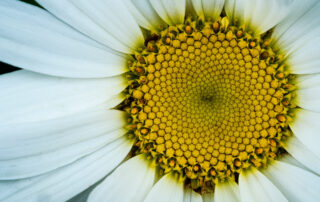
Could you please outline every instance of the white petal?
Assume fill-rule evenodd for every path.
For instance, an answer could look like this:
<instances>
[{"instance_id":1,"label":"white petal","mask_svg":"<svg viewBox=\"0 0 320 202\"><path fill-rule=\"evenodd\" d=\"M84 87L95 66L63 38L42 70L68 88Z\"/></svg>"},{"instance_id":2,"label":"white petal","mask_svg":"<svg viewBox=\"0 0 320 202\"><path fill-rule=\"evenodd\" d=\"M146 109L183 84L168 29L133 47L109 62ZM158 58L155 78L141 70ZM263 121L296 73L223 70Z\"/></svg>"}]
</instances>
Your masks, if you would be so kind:
<instances>
[{"instance_id":1,"label":"white petal","mask_svg":"<svg viewBox=\"0 0 320 202\"><path fill-rule=\"evenodd\" d=\"M313 111L320 112L320 85L316 85L314 86L309 88L305 88L297 90L296 91L296 96L295 101L297 105L305 109L307 109Z\"/></svg>"},{"instance_id":2,"label":"white petal","mask_svg":"<svg viewBox=\"0 0 320 202\"><path fill-rule=\"evenodd\" d=\"M239 188L237 184L233 181L227 181L225 182L217 183L215 187L214 197L214 201L217 202L236 202L240 201L240 197Z\"/></svg>"},{"instance_id":3,"label":"white petal","mask_svg":"<svg viewBox=\"0 0 320 202\"><path fill-rule=\"evenodd\" d=\"M178 181L178 176L174 174L168 174L164 176L156 183L148 194L144 201L145 202L164 202L162 201L171 202L183 202L183 194L184 196L183 189L183 182Z\"/></svg>"},{"instance_id":4,"label":"white petal","mask_svg":"<svg viewBox=\"0 0 320 202\"><path fill-rule=\"evenodd\" d=\"M294 136L291 136L286 142L284 146L287 152L291 153L287 155L285 155L282 159L281 157L281 161L310 171L315 173L319 175L320 173L320 158L311 151L303 144L302 144L300 140Z\"/></svg>"},{"instance_id":5,"label":"white petal","mask_svg":"<svg viewBox=\"0 0 320 202\"><path fill-rule=\"evenodd\" d=\"M290 201L299 201L318 202L320 199L319 191L320 189L320 177L312 173L300 168L279 161L275 161L275 162L269 165L267 169L264 170L264 174L269 178L286 197Z\"/></svg>"},{"instance_id":6,"label":"white petal","mask_svg":"<svg viewBox=\"0 0 320 202\"><path fill-rule=\"evenodd\" d=\"M320 113L312 112L307 110L301 109L296 109L294 112L295 116L293 122L289 123L290 127L294 134L301 142L303 144L311 151L320 158L320 148L318 144L320 142L320 138L319 134L320 128L319 121L320 123Z\"/></svg>"},{"instance_id":7,"label":"white petal","mask_svg":"<svg viewBox=\"0 0 320 202\"><path fill-rule=\"evenodd\" d=\"M224 7L226 14L230 20L230 21L234 22L235 20L235 12L236 0L225 0L225 4ZM238 7L238 13L239 11L239 5Z\"/></svg>"},{"instance_id":8,"label":"white petal","mask_svg":"<svg viewBox=\"0 0 320 202\"><path fill-rule=\"evenodd\" d=\"M136 20L138 24L145 28L150 30L154 30L158 31L165 27L166 23L161 19L157 13L153 8L149 0L124 0L124 2L129 10Z\"/></svg>"},{"instance_id":9,"label":"white petal","mask_svg":"<svg viewBox=\"0 0 320 202\"><path fill-rule=\"evenodd\" d=\"M297 75L295 81L298 88L298 89L309 88L315 87L320 85L320 74L300 74L302 75Z\"/></svg>"},{"instance_id":10,"label":"white petal","mask_svg":"<svg viewBox=\"0 0 320 202\"><path fill-rule=\"evenodd\" d=\"M125 113L117 110L107 110L100 106L99 106L73 115L57 119L32 123L16 124L1 125L0 130L0 160L6 160L23 157L37 155L54 151L65 147L92 139L104 135L121 128L126 125L125 118Z\"/></svg>"},{"instance_id":11,"label":"white petal","mask_svg":"<svg viewBox=\"0 0 320 202\"><path fill-rule=\"evenodd\" d=\"M51 75L70 77L86 78L111 76L120 74L127 71L126 64L126 59L125 55L107 48L99 44L71 28L67 25L58 20L47 12L40 8L33 6L14 0L0 0L0 60L15 66L21 67L30 70Z\"/></svg>"},{"instance_id":12,"label":"white petal","mask_svg":"<svg viewBox=\"0 0 320 202\"><path fill-rule=\"evenodd\" d=\"M298 74L307 74L320 73L320 46L319 48L320 41L320 37L313 37L312 39L304 41L302 45L297 48L292 54L288 56L287 60L287 64L291 73ZM319 11L320 13L320 8Z\"/></svg>"},{"instance_id":13,"label":"white petal","mask_svg":"<svg viewBox=\"0 0 320 202\"><path fill-rule=\"evenodd\" d=\"M225 0L192 0L192 3L194 8L196 12L199 16L204 16L213 20L216 20L220 15L224 5Z\"/></svg>"},{"instance_id":14,"label":"white petal","mask_svg":"<svg viewBox=\"0 0 320 202\"><path fill-rule=\"evenodd\" d=\"M311 151L304 145L294 136L292 136L286 141L285 146L286 151L287 151L296 159L302 164L312 171L320 175L320 158Z\"/></svg>"},{"instance_id":15,"label":"white petal","mask_svg":"<svg viewBox=\"0 0 320 202\"><path fill-rule=\"evenodd\" d=\"M256 34L260 34L265 32L277 25L287 14L289 11L290 0L267 0L269 1L261 0L226 0L226 4L225 8L227 16L233 21L240 21L240 24L244 24L247 28L251 28Z\"/></svg>"},{"instance_id":16,"label":"white petal","mask_svg":"<svg viewBox=\"0 0 320 202\"><path fill-rule=\"evenodd\" d=\"M66 201L95 183L114 169L126 156L131 148L132 144L128 142L127 138L120 138L94 153L83 158L70 165L61 168L37 177L14 181L0 181L0 186L6 194L2 194L1 200L8 202L25 201L29 202L38 201L54 202L59 201Z\"/></svg>"},{"instance_id":17,"label":"white petal","mask_svg":"<svg viewBox=\"0 0 320 202\"><path fill-rule=\"evenodd\" d=\"M119 129L108 134L101 135L101 136L84 141L62 148L46 153L40 153L42 151L38 151L40 154L36 155L13 159L5 160L0 160L0 180L8 180L25 178L34 176L42 174L58 168L71 163L84 156L92 153L125 134L127 131ZM41 145L40 147L40 148L44 145Z\"/></svg>"},{"instance_id":18,"label":"white petal","mask_svg":"<svg viewBox=\"0 0 320 202\"><path fill-rule=\"evenodd\" d=\"M113 49L127 53L132 53L135 49L143 44L143 35L138 25L122 1L114 0L105 1L103 0L91 0L90 2L86 0L71 0L67 1L63 0L37 0L42 6L59 18L93 39Z\"/></svg>"},{"instance_id":19,"label":"white petal","mask_svg":"<svg viewBox=\"0 0 320 202\"><path fill-rule=\"evenodd\" d=\"M294 166L299 167L303 169L308 170L308 168L302 164L289 154L283 154L280 159L281 161L282 162L293 165Z\"/></svg>"},{"instance_id":20,"label":"white petal","mask_svg":"<svg viewBox=\"0 0 320 202\"><path fill-rule=\"evenodd\" d=\"M250 170L246 171L240 173L239 180L239 186L241 198L241 201L250 202L260 201L263 202L273 202L271 201L277 202L281 202L288 201L284 196L273 183L269 181L270 180L255 168L251 168Z\"/></svg>"},{"instance_id":21,"label":"white petal","mask_svg":"<svg viewBox=\"0 0 320 202\"><path fill-rule=\"evenodd\" d=\"M306 0L302 1L294 1L292 2L290 11L287 15L275 28L273 32L273 35L276 37L275 40L278 40L281 36L284 33L290 29L291 29L291 26L295 26L294 24L308 12L309 12L312 7L314 7L314 6L318 0Z\"/></svg>"},{"instance_id":22,"label":"white petal","mask_svg":"<svg viewBox=\"0 0 320 202\"><path fill-rule=\"evenodd\" d=\"M208 193L205 193L203 196L203 202L213 202L214 200L214 193L212 192Z\"/></svg>"},{"instance_id":23,"label":"white petal","mask_svg":"<svg viewBox=\"0 0 320 202\"><path fill-rule=\"evenodd\" d=\"M47 76L22 70L0 76L0 98L1 96L0 105L0 120L1 124L14 123L30 122L42 120L46 120L60 117L80 111L107 102L111 97L116 95L126 87L125 79L121 76L112 77L101 79L70 79Z\"/></svg>"},{"instance_id":24,"label":"white petal","mask_svg":"<svg viewBox=\"0 0 320 202\"><path fill-rule=\"evenodd\" d=\"M122 93L117 94L112 96L108 98L108 100L102 104L104 107L104 109L113 109L122 102L123 102L126 97L126 94L122 92Z\"/></svg>"},{"instance_id":25,"label":"white petal","mask_svg":"<svg viewBox=\"0 0 320 202\"><path fill-rule=\"evenodd\" d=\"M125 162L121 165L109 176L100 184L95 188L88 198L88 202L106 202L113 201L117 202L138 201L143 201L147 194L151 189L154 182L155 176L155 167L151 166L152 162L146 159L145 155L139 155Z\"/></svg>"},{"instance_id":26,"label":"white petal","mask_svg":"<svg viewBox=\"0 0 320 202\"><path fill-rule=\"evenodd\" d=\"M284 53L288 54L297 49L302 45L306 43L309 39L315 36L319 35L319 27L320 19L317 17L320 11L320 5L318 0L306 0L302 1L293 1L292 6L289 13L285 19L281 23L275 27L273 34L276 44L283 49Z\"/></svg>"},{"instance_id":27,"label":"white petal","mask_svg":"<svg viewBox=\"0 0 320 202\"><path fill-rule=\"evenodd\" d=\"M189 188L185 188L184 191L183 202L202 202L202 198L200 194L196 193L196 192Z\"/></svg>"},{"instance_id":28,"label":"white petal","mask_svg":"<svg viewBox=\"0 0 320 202\"><path fill-rule=\"evenodd\" d=\"M192 0L186 0L186 9L185 13L187 14L184 14L188 17L189 16L193 17L197 17L198 15L195 10L193 6Z\"/></svg>"},{"instance_id":29,"label":"white petal","mask_svg":"<svg viewBox=\"0 0 320 202\"><path fill-rule=\"evenodd\" d=\"M26 179L18 180L14 180L0 181L0 191L1 189L0 196L0 200L2 200L7 197L15 193L16 191L24 188L35 183L39 180L41 180L43 175L41 176L39 176Z\"/></svg>"},{"instance_id":30,"label":"white petal","mask_svg":"<svg viewBox=\"0 0 320 202\"><path fill-rule=\"evenodd\" d=\"M159 15L167 24L171 25L175 25L184 23L185 12L186 8L186 4L185 0L173 0L175 1L169 0L150 0L150 4L151 3L153 7Z\"/></svg>"}]
</instances>

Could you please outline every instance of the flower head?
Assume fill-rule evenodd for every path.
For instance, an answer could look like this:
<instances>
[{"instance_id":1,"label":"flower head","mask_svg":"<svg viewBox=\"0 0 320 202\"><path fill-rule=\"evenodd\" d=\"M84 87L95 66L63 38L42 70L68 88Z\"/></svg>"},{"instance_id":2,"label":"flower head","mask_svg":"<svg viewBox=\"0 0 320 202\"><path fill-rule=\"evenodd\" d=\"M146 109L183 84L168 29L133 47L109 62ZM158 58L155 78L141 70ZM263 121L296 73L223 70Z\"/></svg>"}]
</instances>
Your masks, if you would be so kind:
<instances>
[{"instance_id":1,"label":"flower head","mask_svg":"<svg viewBox=\"0 0 320 202\"><path fill-rule=\"evenodd\" d=\"M278 0L176 0L68 1L38 0L43 9L16 1L3 0L0 4L0 59L5 62L26 69L0 76L1 95L0 136L0 186L4 187L0 199L7 201L18 201L26 198L30 201L66 201L97 182L87 201L290 201L319 201L318 191L320 184L320 152L317 144L320 118L319 104L319 57L318 44L320 3L315 0L302 1Z\"/></svg>"}]
</instances>

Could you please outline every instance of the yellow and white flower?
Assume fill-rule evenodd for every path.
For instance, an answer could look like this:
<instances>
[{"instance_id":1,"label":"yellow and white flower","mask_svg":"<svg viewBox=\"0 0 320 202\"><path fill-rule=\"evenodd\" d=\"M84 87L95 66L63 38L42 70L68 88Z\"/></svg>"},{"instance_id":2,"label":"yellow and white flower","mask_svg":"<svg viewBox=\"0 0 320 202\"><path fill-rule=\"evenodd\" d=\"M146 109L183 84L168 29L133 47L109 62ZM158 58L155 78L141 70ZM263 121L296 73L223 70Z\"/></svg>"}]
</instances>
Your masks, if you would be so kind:
<instances>
[{"instance_id":1,"label":"yellow and white flower","mask_svg":"<svg viewBox=\"0 0 320 202\"><path fill-rule=\"evenodd\" d=\"M37 7L15 0L0 0L0 60L24 69L0 76L0 201L67 201L96 184L86 200L91 202L110 201L164 201L183 202L216 201L320 201L320 146L319 126L320 116L320 39L320 3L316 0L79 0L36 0L43 8Z\"/></svg>"}]
</instances>

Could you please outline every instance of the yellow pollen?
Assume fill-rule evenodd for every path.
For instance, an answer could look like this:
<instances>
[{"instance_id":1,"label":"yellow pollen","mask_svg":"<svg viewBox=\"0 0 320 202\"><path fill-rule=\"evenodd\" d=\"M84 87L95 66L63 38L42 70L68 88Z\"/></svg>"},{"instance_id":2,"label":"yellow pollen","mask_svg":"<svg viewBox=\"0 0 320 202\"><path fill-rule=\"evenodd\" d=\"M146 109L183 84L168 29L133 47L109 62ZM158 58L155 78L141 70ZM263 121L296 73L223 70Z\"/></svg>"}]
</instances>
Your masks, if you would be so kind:
<instances>
[{"instance_id":1,"label":"yellow pollen","mask_svg":"<svg viewBox=\"0 0 320 202\"><path fill-rule=\"evenodd\" d=\"M131 110L131 114L137 114L138 112L138 108L132 108Z\"/></svg>"},{"instance_id":2,"label":"yellow pollen","mask_svg":"<svg viewBox=\"0 0 320 202\"><path fill-rule=\"evenodd\" d=\"M234 162L234 164L236 167L240 167L241 165L241 161L238 159L237 158Z\"/></svg>"},{"instance_id":3,"label":"yellow pollen","mask_svg":"<svg viewBox=\"0 0 320 202\"><path fill-rule=\"evenodd\" d=\"M212 26L214 31L218 31L220 26L218 22L214 22Z\"/></svg>"},{"instance_id":4,"label":"yellow pollen","mask_svg":"<svg viewBox=\"0 0 320 202\"><path fill-rule=\"evenodd\" d=\"M186 26L185 31L187 34L190 34L192 30L191 26ZM183 40L182 39L182 41L183 41Z\"/></svg>"},{"instance_id":5,"label":"yellow pollen","mask_svg":"<svg viewBox=\"0 0 320 202\"><path fill-rule=\"evenodd\" d=\"M170 160L169 162L169 166L172 167L174 167L175 163L175 161L174 160Z\"/></svg>"},{"instance_id":6,"label":"yellow pollen","mask_svg":"<svg viewBox=\"0 0 320 202\"><path fill-rule=\"evenodd\" d=\"M215 22L187 19L184 25L170 26L166 29L156 34L152 41L146 41L144 49L135 55L134 59L129 62L130 69L129 86L126 90L127 98L120 107L130 114L129 129L136 139L136 153L147 153L156 163L163 172L177 171L183 176L190 179L193 188L204 186L205 182L214 182L230 178L235 179L241 170L251 167L265 167L268 161L280 157L283 136L287 135L290 104L292 97L291 90L294 86L281 64L280 56L270 45L269 37L253 36L235 26L230 26L226 17Z\"/></svg>"},{"instance_id":7,"label":"yellow pollen","mask_svg":"<svg viewBox=\"0 0 320 202\"><path fill-rule=\"evenodd\" d=\"M236 34L236 35L238 38L242 37L243 33L242 30L238 30Z\"/></svg>"},{"instance_id":8,"label":"yellow pollen","mask_svg":"<svg viewBox=\"0 0 320 202\"><path fill-rule=\"evenodd\" d=\"M249 45L252 49L253 48L256 46L256 42L252 41L249 43Z\"/></svg>"},{"instance_id":9,"label":"yellow pollen","mask_svg":"<svg viewBox=\"0 0 320 202\"><path fill-rule=\"evenodd\" d=\"M287 121L286 120L286 117L285 116L280 114L280 115L277 116L278 121L283 122Z\"/></svg>"}]
</instances>

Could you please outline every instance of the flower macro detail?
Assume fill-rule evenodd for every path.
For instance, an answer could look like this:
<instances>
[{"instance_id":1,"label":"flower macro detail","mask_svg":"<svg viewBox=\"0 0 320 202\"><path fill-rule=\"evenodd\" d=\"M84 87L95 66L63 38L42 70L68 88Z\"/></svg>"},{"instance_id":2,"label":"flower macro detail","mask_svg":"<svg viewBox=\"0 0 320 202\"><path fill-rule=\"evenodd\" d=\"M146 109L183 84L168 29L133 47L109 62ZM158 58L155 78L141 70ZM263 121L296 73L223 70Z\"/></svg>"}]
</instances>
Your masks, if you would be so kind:
<instances>
[{"instance_id":1,"label":"flower macro detail","mask_svg":"<svg viewBox=\"0 0 320 202\"><path fill-rule=\"evenodd\" d=\"M22 69L0 75L0 201L11 202L48 202L78 201L99 202L255 202L320 201L320 149L318 145L320 126L320 39L320 2L316 0L92 0L36 0L38 7L18 0L0 0L0 61Z\"/></svg>"},{"instance_id":2,"label":"flower macro detail","mask_svg":"<svg viewBox=\"0 0 320 202\"><path fill-rule=\"evenodd\" d=\"M258 168L267 166L272 160L281 157L284 142L291 134L287 121L291 118L289 112L294 106L290 105L290 100L294 98L292 91L294 87L294 76L286 72L282 55L270 45L271 34L267 33L261 36L256 36L244 31L241 27L231 26L228 18L224 17L214 22L188 18L184 24L169 27L161 32L150 36L154 40L146 41L146 47L135 54L134 59L129 61L131 75L127 75L130 79L127 91L129 97L121 107L131 115L130 131L136 139L137 153L147 153L162 168L164 173L176 171L191 180L191 185L196 189L205 185L220 180L224 181L229 178L236 180L235 176L242 170L253 166Z\"/></svg>"}]
</instances>

